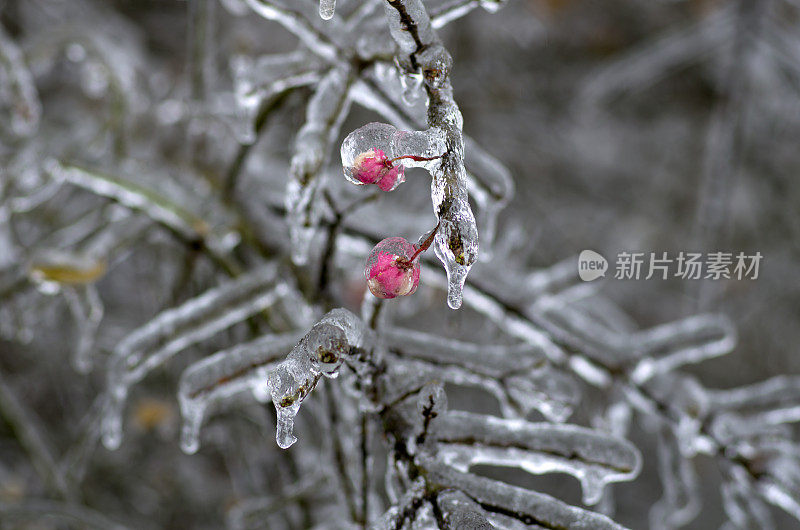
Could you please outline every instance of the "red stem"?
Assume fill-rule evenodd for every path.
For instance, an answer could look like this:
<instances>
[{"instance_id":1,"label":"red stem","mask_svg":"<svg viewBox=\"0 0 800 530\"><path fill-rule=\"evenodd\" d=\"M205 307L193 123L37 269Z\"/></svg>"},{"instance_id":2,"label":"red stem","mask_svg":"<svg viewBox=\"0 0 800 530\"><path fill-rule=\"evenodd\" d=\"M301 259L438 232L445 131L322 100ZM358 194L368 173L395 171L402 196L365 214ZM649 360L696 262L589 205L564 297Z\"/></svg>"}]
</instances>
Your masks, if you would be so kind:
<instances>
[{"instance_id":1,"label":"red stem","mask_svg":"<svg viewBox=\"0 0 800 530\"><path fill-rule=\"evenodd\" d=\"M406 159L410 159L418 162L425 161L429 161L436 160L441 158L441 156L431 157L422 157L414 155L402 155L404 156L399 156L392 159L386 161L386 165L391 168L393 163L399 160Z\"/></svg>"},{"instance_id":2,"label":"red stem","mask_svg":"<svg viewBox=\"0 0 800 530\"><path fill-rule=\"evenodd\" d=\"M427 250L430 246L434 240L436 234L440 226L441 222L440 220L434 229L431 233L410 258L409 261L413 262L419 254Z\"/></svg>"}]
</instances>

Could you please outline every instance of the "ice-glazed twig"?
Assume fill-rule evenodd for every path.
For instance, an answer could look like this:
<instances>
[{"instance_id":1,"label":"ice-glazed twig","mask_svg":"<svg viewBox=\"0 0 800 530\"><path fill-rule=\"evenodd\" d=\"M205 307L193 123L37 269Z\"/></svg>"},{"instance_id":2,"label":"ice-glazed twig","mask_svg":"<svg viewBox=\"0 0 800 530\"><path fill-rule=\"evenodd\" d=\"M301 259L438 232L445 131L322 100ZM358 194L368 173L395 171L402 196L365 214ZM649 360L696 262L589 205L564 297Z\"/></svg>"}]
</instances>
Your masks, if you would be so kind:
<instances>
[{"instance_id":1,"label":"ice-glazed twig","mask_svg":"<svg viewBox=\"0 0 800 530\"><path fill-rule=\"evenodd\" d=\"M305 264L311 250L312 240L317 230L321 213L317 198L322 182L321 171L330 154L332 146L339 132L342 123L348 112L350 103L349 90L355 78L354 73L349 66L332 69L320 82L316 92L309 102L306 111L306 121L298 133L290 167L290 178L287 184L285 200L286 214L292 245L292 259L297 264Z\"/></svg>"},{"instance_id":2,"label":"ice-glazed twig","mask_svg":"<svg viewBox=\"0 0 800 530\"><path fill-rule=\"evenodd\" d=\"M615 59L592 74L581 89L576 100L577 107L581 112L592 111L607 100L621 93L640 90L688 64L705 59L730 39L735 27L734 5L724 5L691 25L658 37Z\"/></svg>"},{"instance_id":3,"label":"ice-glazed twig","mask_svg":"<svg viewBox=\"0 0 800 530\"><path fill-rule=\"evenodd\" d=\"M600 500L604 486L610 482L630 480L638 475L641 464L641 456L636 448L627 441L610 437L604 433L573 425L558 425L497 418L458 411L451 411L438 418L432 426L432 434L438 441L437 453L442 461L462 471L467 471L472 465L479 464L519 467L533 474L560 472L568 473L576 477L582 484L584 503L595 504Z\"/></svg>"},{"instance_id":4,"label":"ice-glazed twig","mask_svg":"<svg viewBox=\"0 0 800 530\"><path fill-rule=\"evenodd\" d=\"M73 364L76 370L81 373L87 373L92 370L97 331L104 314L104 309L95 285L90 284L80 287L68 287L63 291L78 328L78 339L72 359Z\"/></svg>"},{"instance_id":5,"label":"ice-glazed twig","mask_svg":"<svg viewBox=\"0 0 800 530\"><path fill-rule=\"evenodd\" d=\"M103 444L113 450L120 445L122 434L122 413L130 387L142 379L150 372L181 351L270 307L282 298L290 294L291 290L286 284L278 283L276 266L266 266L211 290L176 307L163 312L127 336L115 347L110 360L107 379L109 400L103 423Z\"/></svg>"},{"instance_id":6,"label":"ice-glazed twig","mask_svg":"<svg viewBox=\"0 0 800 530\"><path fill-rule=\"evenodd\" d=\"M229 510L226 518L228 527L234 530L245 530L252 527L255 523L263 524L265 516L286 509L287 506L305 499L317 500L326 495L325 490L329 485L328 475L320 474L307 477L300 481L285 488L280 494L261 498L250 498L239 501Z\"/></svg>"},{"instance_id":7,"label":"ice-glazed twig","mask_svg":"<svg viewBox=\"0 0 800 530\"><path fill-rule=\"evenodd\" d=\"M410 74L422 76L428 96L428 134L433 139L429 142L443 145L446 149L437 161L425 167L432 175L431 194L434 212L440 222L434 246L435 252L444 265L448 276L448 305L454 309L460 308L463 288L466 277L478 254L478 233L474 217L468 201L467 178L464 162L463 118L454 99L448 75L453 61L433 29L428 14L421 0L386 0L385 11L391 34L400 49L397 62ZM357 150L342 148L343 164L348 172L360 155L374 149L385 150L386 145L364 145L356 141ZM407 155L426 156L418 152L411 151L400 154Z\"/></svg>"},{"instance_id":8,"label":"ice-glazed twig","mask_svg":"<svg viewBox=\"0 0 800 530\"><path fill-rule=\"evenodd\" d=\"M733 324L725 317L717 315L699 315L687 319L662 325L639 333L632 338L632 346L637 349L641 359L631 374L631 379L640 384L657 374L665 373L687 364L693 364L729 353L736 345L737 335Z\"/></svg>"},{"instance_id":9,"label":"ice-glazed twig","mask_svg":"<svg viewBox=\"0 0 800 530\"><path fill-rule=\"evenodd\" d=\"M742 468L733 468L726 471L727 478L722 487L721 491L724 508L729 520L721 529L726 530L736 530L742 528L757 528L761 530L775 530L776 526L772 515L768 507L762 500L747 477L747 473Z\"/></svg>"},{"instance_id":10,"label":"ice-glazed twig","mask_svg":"<svg viewBox=\"0 0 800 530\"><path fill-rule=\"evenodd\" d=\"M297 440L293 433L294 418L297 414L303 401L315 387L321 376L332 378L338 377L339 368L354 349L362 346L365 330L362 321L349 311L339 308L329 312L318 322L309 331L292 350L286 359L270 372L268 380L269 388L278 416L276 440L280 448L288 448Z\"/></svg>"},{"instance_id":11,"label":"ice-glazed twig","mask_svg":"<svg viewBox=\"0 0 800 530\"><path fill-rule=\"evenodd\" d=\"M491 13L498 11L508 0L450 0L439 7L431 13L431 23L434 29L438 29L466 15L476 8L480 7Z\"/></svg>"},{"instance_id":12,"label":"ice-glazed twig","mask_svg":"<svg viewBox=\"0 0 800 530\"><path fill-rule=\"evenodd\" d=\"M330 62L336 62L338 58L338 48L332 43L328 37L319 31L300 13L271 0L245 0L251 9L264 18L278 22L289 31L299 38L302 43L306 45L308 49Z\"/></svg>"},{"instance_id":13,"label":"ice-glazed twig","mask_svg":"<svg viewBox=\"0 0 800 530\"><path fill-rule=\"evenodd\" d=\"M443 337L410 329L396 328L384 328L380 335L388 347L402 352L404 357L417 359L438 365L454 365L468 368L477 373L496 378L500 378L546 367L546 357L542 350L529 343L510 346L477 344Z\"/></svg>"},{"instance_id":14,"label":"ice-glazed twig","mask_svg":"<svg viewBox=\"0 0 800 530\"><path fill-rule=\"evenodd\" d=\"M47 499L28 499L20 503L0 502L0 515L5 522L24 521L40 522L46 519L55 519L83 528L99 530L125 530L130 527L117 522L103 514L88 507L73 503L68 503Z\"/></svg>"},{"instance_id":15,"label":"ice-glazed twig","mask_svg":"<svg viewBox=\"0 0 800 530\"><path fill-rule=\"evenodd\" d=\"M491 258L491 250L495 235L497 216L514 194L514 184L510 172L496 159L483 150L477 143L468 136L464 135L465 147L465 164L467 180L467 189L479 208L477 221L480 229L481 246L484 251L480 254L487 259ZM355 102L378 113L396 127L405 130L422 127L423 120L411 115L407 106L402 105L400 100L402 96L398 94L394 97L371 79L362 78L354 85L351 93Z\"/></svg>"},{"instance_id":16,"label":"ice-glazed twig","mask_svg":"<svg viewBox=\"0 0 800 530\"><path fill-rule=\"evenodd\" d=\"M212 232L212 228L203 218L155 191L119 177L48 159L45 163L45 170L55 179L87 190L97 195L111 199L131 209L140 211L186 241L203 246L215 260L219 262L230 274L237 274L240 268L226 256L223 250L225 246L218 236Z\"/></svg>"},{"instance_id":17,"label":"ice-glazed twig","mask_svg":"<svg viewBox=\"0 0 800 530\"><path fill-rule=\"evenodd\" d=\"M0 372L0 413L14 430L21 445L30 456L34 468L53 492L55 494L66 500L74 500L76 494L69 485L62 471L58 466L55 459L55 452L48 442L44 429L38 416L17 397L2 372Z\"/></svg>"},{"instance_id":18,"label":"ice-glazed twig","mask_svg":"<svg viewBox=\"0 0 800 530\"><path fill-rule=\"evenodd\" d=\"M444 523L444 528L452 529L461 528L468 528L476 530L491 530L495 528L489 521L487 512L482 509L479 504L462 492L455 490L446 490L436 495L436 501L442 514L442 520L440 524Z\"/></svg>"},{"instance_id":19,"label":"ice-glazed twig","mask_svg":"<svg viewBox=\"0 0 800 530\"><path fill-rule=\"evenodd\" d=\"M299 332L280 335L268 335L232 348L220 351L191 365L182 373L179 384L178 397L183 423L181 438L181 448L185 453L195 453L199 447L199 439L200 429L204 420L211 411L215 411L245 396L263 403L270 399L267 383L268 372L292 347L300 337Z\"/></svg>"},{"instance_id":20,"label":"ice-glazed twig","mask_svg":"<svg viewBox=\"0 0 800 530\"><path fill-rule=\"evenodd\" d=\"M442 488L453 488L461 491L481 506L486 512L508 517L527 524L547 528L591 528L595 530L621 530L625 528L605 516L566 504L550 496L457 470L426 456L418 456L417 461L425 471L428 482Z\"/></svg>"},{"instance_id":21,"label":"ice-glazed twig","mask_svg":"<svg viewBox=\"0 0 800 530\"><path fill-rule=\"evenodd\" d=\"M24 60L22 51L0 25L0 78L3 78L5 87L0 98L0 138L6 134L21 137L28 137L37 131L41 113L41 105L33 78ZM9 96L10 101L4 101L1 96Z\"/></svg>"}]
</instances>

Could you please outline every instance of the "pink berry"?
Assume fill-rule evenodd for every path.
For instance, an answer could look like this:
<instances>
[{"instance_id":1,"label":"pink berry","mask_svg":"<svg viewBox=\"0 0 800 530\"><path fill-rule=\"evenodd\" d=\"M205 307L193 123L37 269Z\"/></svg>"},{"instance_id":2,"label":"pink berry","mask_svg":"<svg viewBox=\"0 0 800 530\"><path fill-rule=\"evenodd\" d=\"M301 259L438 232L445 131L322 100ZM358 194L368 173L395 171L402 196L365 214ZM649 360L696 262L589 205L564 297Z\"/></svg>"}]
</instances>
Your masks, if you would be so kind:
<instances>
[{"instance_id":1,"label":"pink berry","mask_svg":"<svg viewBox=\"0 0 800 530\"><path fill-rule=\"evenodd\" d=\"M367 151L360 154L356 157L350 170L353 181L362 184L375 184L383 191L392 191L405 180L404 171L404 166L400 165L394 165L388 158L382 150L376 148L371 151Z\"/></svg>"},{"instance_id":2,"label":"pink berry","mask_svg":"<svg viewBox=\"0 0 800 530\"><path fill-rule=\"evenodd\" d=\"M390 237L379 242L372 250L366 262L365 274L369 288L372 294L379 298L389 299L399 296L405 296L414 293L418 286L421 269L419 260L415 255L417 247L401 237Z\"/></svg>"}]
</instances>

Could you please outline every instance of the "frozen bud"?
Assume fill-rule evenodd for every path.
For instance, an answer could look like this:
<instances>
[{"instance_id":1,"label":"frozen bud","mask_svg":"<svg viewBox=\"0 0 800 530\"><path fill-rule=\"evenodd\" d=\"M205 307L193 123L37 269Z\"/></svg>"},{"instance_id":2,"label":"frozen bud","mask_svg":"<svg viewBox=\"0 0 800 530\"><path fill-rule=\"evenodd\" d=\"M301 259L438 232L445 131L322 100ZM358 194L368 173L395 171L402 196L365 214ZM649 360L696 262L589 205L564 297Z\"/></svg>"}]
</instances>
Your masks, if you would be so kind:
<instances>
[{"instance_id":1,"label":"frozen bud","mask_svg":"<svg viewBox=\"0 0 800 530\"><path fill-rule=\"evenodd\" d=\"M389 299L398 296L405 296L414 293L418 285L421 269L417 254L417 247L401 237L392 237L383 240L376 245L371 252L366 262L365 273L369 289L373 295L380 298Z\"/></svg>"},{"instance_id":2,"label":"frozen bud","mask_svg":"<svg viewBox=\"0 0 800 530\"><path fill-rule=\"evenodd\" d=\"M325 322L320 322L312 328L306 338L307 343L306 346L312 361L316 363L316 366L322 375L329 377L335 377L342 362L345 356L349 354L350 348L344 331L340 328Z\"/></svg>"},{"instance_id":3,"label":"frozen bud","mask_svg":"<svg viewBox=\"0 0 800 530\"><path fill-rule=\"evenodd\" d=\"M394 165L381 149L374 148L370 151L362 152L354 159L353 164L349 171L350 180L358 185L375 184L383 191L392 191L405 180L404 173L404 166L400 164Z\"/></svg>"}]
</instances>

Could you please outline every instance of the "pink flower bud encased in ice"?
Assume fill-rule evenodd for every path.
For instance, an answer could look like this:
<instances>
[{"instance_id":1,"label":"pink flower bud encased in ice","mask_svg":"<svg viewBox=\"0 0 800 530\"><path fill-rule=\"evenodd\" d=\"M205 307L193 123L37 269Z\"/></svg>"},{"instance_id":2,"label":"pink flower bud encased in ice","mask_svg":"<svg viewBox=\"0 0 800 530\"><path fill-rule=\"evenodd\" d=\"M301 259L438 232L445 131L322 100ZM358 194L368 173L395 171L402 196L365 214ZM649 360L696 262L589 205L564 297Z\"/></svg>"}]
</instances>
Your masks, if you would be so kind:
<instances>
[{"instance_id":1,"label":"pink flower bud encased in ice","mask_svg":"<svg viewBox=\"0 0 800 530\"><path fill-rule=\"evenodd\" d=\"M371 151L362 152L354 159L353 164L350 170L353 181L363 185L370 184L375 184L383 191L392 191L405 180L404 171L404 166L399 164L395 165L391 162L382 150L375 148Z\"/></svg>"},{"instance_id":2,"label":"pink flower bud encased in ice","mask_svg":"<svg viewBox=\"0 0 800 530\"><path fill-rule=\"evenodd\" d=\"M374 247L366 261L365 276L371 293L377 297L386 299L413 294L418 287L421 269L418 257L411 261L416 251L417 247L401 237L391 237L381 241Z\"/></svg>"}]
</instances>

